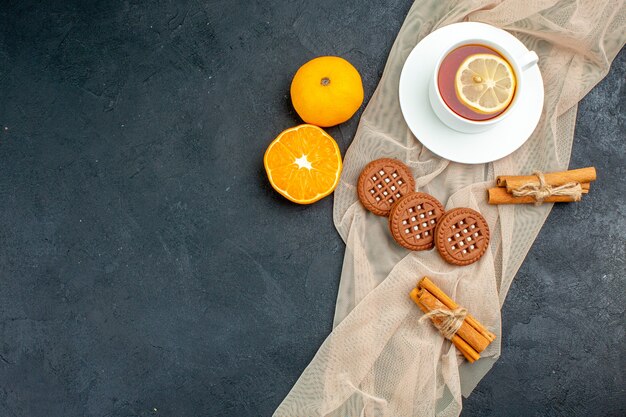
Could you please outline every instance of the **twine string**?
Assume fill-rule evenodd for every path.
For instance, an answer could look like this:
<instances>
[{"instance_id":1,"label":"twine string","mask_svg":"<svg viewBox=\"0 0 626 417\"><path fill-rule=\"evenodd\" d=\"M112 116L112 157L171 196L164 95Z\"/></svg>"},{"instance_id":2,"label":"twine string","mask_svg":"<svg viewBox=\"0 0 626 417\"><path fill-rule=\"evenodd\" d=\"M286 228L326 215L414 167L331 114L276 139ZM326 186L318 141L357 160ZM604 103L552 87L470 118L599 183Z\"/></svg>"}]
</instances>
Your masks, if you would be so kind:
<instances>
[{"instance_id":1,"label":"twine string","mask_svg":"<svg viewBox=\"0 0 626 417\"><path fill-rule=\"evenodd\" d=\"M537 176L539 184L534 182L528 183L516 189L512 190L512 195L516 197L527 196L533 196L537 205L542 204L545 199L551 196L569 196L573 197L574 201L580 201L582 196L582 188L579 182L571 182L555 187L548 184L543 173L538 171L533 174Z\"/></svg>"},{"instance_id":2,"label":"twine string","mask_svg":"<svg viewBox=\"0 0 626 417\"><path fill-rule=\"evenodd\" d=\"M430 311L420 318L420 322L429 319L437 319L432 321L433 324L446 339L451 340L462 325L468 313L466 309L462 307L459 307L453 310L437 308Z\"/></svg>"}]
</instances>

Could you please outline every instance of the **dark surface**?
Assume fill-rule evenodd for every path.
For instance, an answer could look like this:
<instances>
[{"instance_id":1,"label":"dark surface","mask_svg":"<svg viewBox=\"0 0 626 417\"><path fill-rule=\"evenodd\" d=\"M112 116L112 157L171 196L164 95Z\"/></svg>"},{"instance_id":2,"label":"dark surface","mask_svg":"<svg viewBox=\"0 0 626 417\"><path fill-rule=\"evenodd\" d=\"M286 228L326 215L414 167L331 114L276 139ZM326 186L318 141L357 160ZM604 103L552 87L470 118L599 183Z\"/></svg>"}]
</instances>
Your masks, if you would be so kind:
<instances>
[{"instance_id":1,"label":"dark surface","mask_svg":"<svg viewBox=\"0 0 626 417\"><path fill-rule=\"evenodd\" d=\"M300 64L317 55L338 54L353 62L362 74L367 97L372 94L410 1L248 1L166 1L141 5L134 1L56 1L47 6L26 1L3 1L0 7L0 416L38 417L111 416L270 416L330 331L344 247L331 222L332 197L306 208L293 205L274 193L266 181L260 158L269 141L283 129L299 123L288 98L289 80ZM466 416L597 416L625 414L624 371L624 252L625 104L626 54L622 51L608 76L580 105L572 166L597 165L601 177L584 203L556 207L513 284L503 311L503 356L465 405ZM330 131L345 152L356 129L358 117Z\"/></svg>"}]
</instances>

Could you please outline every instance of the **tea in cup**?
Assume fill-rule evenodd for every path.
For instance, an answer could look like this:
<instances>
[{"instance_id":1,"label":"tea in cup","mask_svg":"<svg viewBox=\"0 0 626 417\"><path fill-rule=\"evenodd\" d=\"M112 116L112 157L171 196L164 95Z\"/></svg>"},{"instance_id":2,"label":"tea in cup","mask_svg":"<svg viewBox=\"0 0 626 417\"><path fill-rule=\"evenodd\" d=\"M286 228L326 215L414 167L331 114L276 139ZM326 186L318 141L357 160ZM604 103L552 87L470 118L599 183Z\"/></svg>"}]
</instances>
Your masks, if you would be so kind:
<instances>
[{"instance_id":1,"label":"tea in cup","mask_svg":"<svg viewBox=\"0 0 626 417\"><path fill-rule=\"evenodd\" d=\"M524 71L536 65L538 58L535 52L527 51L520 56L514 56L506 51L502 46L492 40L482 39L473 39L458 43L447 49L439 59L429 86L429 97L433 110L440 120L451 128L464 133L477 133L487 130L505 118L517 104L519 93L523 87Z\"/></svg>"}]
</instances>

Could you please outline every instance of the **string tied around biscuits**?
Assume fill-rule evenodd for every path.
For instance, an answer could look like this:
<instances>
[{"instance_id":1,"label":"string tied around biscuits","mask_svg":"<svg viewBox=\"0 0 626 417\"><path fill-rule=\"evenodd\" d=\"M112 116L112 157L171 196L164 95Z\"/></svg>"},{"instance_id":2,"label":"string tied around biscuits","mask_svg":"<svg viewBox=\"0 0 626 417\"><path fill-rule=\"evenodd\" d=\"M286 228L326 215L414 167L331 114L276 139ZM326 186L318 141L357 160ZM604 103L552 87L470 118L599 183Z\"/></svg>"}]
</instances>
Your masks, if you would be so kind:
<instances>
[{"instance_id":1,"label":"string tied around biscuits","mask_svg":"<svg viewBox=\"0 0 626 417\"><path fill-rule=\"evenodd\" d=\"M466 309L462 307L457 308L452 310L439 308L430 311L420 318L419 322L421 322L433 318L438 319L432 322L438 330L446 339L451 340L463 324L464 321L468 313Z\"/></svg>"},{"instance_id":2,"label":"string tied around biscuits","mask_svg":"<svg viewBox=\"0 0 626 417\"><path fill-rule=\"evenodd\" d=\"M539 171L532 173L539 179L539 184L533 182L525 184L513 190L512 191L512 195L516 197L531 196L536 200L535 204L538 205L542 204L545 199L551 196L571 196L574 201L580 201L582 197L582 188L580 182L571 182L555 187L548 184L543 173Z\"/></svg>"}]
</instances>

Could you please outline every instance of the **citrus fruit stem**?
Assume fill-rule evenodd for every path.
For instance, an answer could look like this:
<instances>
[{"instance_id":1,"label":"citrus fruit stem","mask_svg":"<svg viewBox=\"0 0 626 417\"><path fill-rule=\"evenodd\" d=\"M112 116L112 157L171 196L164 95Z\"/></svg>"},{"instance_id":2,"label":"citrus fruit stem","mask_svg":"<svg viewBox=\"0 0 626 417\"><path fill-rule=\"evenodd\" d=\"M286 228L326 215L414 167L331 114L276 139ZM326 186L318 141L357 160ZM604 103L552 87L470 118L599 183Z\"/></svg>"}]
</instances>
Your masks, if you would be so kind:
<instances>
[{"instance_id":1,"label":"citrus fruit stem","mask_svg":"<svg viewBox=\"0 0 626 417\"><path fill-rule=\"evenodd\" d=\"M323 86L327 86L329 85L331 81L328 77L324 77L323 79L322 77L320 84Z\"/></svg>"}]
</instances>

